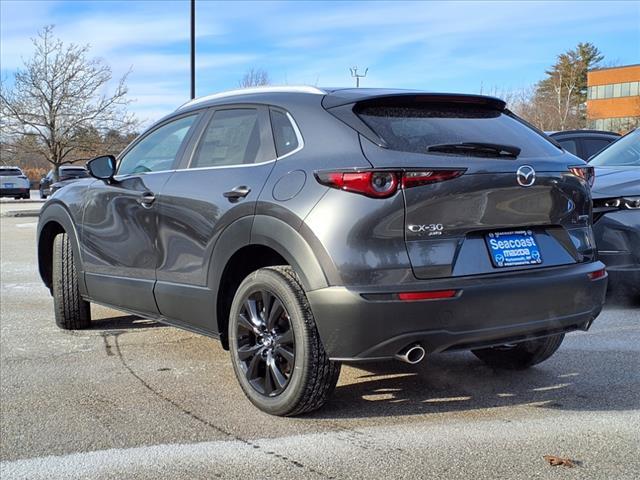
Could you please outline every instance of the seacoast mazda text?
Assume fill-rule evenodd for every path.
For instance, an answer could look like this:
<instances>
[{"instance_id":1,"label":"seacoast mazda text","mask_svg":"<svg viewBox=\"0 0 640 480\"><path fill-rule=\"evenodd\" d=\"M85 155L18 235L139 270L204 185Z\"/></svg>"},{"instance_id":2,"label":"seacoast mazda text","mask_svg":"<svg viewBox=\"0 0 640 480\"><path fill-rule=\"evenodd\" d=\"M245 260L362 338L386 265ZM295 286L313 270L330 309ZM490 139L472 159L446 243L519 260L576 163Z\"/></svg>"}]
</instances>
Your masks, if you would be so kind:
<instances>
[{"instance_id":1,"label":"seacoast mazda text","mask_svg":"<svg viewBox=\"0 0 640 480\"><path fill-rule=\"evenodd\" d=\"M37 230L40 275L53 294L56 323L66 329L88 328L92 301L217 338L229 349L233 368L244 393L260 410L277 415L296 415L322 407L337 383L341 362L394 359L416 364L427 354L458 349L472 350L479 359L495 367L525 368L546 360L558 349L566 332L588 329L602 308L608 276L597 258L593 238L590 188L594 170L507 110L503 101L485 96L370 89L321 89L313 87L266 87L223 93L191 101L147 130L118 157L100 156L87 164L93 178L77 181L56 192L43 208Z\"/></svg>"}]
</instances>

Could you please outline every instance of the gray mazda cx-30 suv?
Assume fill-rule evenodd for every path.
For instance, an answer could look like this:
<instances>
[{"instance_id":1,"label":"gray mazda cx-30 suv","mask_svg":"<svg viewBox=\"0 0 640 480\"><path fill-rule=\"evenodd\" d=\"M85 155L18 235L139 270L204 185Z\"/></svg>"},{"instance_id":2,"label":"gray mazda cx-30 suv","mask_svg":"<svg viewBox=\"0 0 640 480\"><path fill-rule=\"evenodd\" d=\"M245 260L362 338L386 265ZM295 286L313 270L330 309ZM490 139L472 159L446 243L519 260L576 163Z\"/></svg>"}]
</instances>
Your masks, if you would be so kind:
<instances>
[{"instance_id":1,"label":"gray mazda cx-30 suv","mask_svg":"<svg viewBox=\"0 0 640 480\"><path fill-rule=\"evenodd\" d=\"M428 353L467 348L491 366L520 369L542 362L556 351L568 330L587 330L602 308L607 280L603 264L596 260L591 225L590 184L593 170L509 112L501 100L477 95L438 94L398 90L268 87L219 94L191 101L147 130L118 157L96 157L87 167L95 179L78 181L57 192L43 208L38 227L39 272L53 295L56 323L64 329L89 327L91 302L107 305L217 338L229 349L234 370L245 394L258 408L275 415L295 415L321 407L336 385L341 362L395 358L417 364Z\"/></svg>"}]
</instances>

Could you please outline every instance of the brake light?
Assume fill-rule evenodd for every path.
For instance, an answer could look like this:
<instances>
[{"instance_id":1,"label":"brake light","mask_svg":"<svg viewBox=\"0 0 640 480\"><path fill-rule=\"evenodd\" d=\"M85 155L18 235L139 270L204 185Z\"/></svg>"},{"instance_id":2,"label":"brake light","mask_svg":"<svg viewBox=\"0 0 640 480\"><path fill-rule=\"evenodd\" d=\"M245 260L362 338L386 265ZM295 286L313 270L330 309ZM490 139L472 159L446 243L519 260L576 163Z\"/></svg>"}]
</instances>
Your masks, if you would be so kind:
<instances>
[{"instance_id":1,"label":"brake light","mask_svg":"<svg viewBox=\"0 0 640 480\"><path fill-rule=\"evenodd\" d=\"M398 298L403 301L407 301L430 300L451 298L457 295L457 290L443 290L439 291L414 292L398 293Z\"/></svg>"},{"instance_id":2,"label":"brake light","mask_svg":"<svg viewBox=\"0 0 640 480\"><path fill-rule=\"evenodd\" d=\"M455 170L398 171L380 170L370 170L355 172L351 171L325 172L316 172L315 175L318 182L329 187L360 194L375 198L387 198L395 194L399 188L409 188L443 181L455 178L463 174L465 170Z\"/></svg>"},{"instance_id":3,"label":"brake light","mask_svg":"<svg viewBox=\"0 0 640 480\"><path fill-rule=\"evenodd\" d=\"M581 178L591 187L593 186L595 179L595 171L594 167L590 166L577 166L575 167L570 167L569 171L574 175Z\"/></svg>"}]
</instances>

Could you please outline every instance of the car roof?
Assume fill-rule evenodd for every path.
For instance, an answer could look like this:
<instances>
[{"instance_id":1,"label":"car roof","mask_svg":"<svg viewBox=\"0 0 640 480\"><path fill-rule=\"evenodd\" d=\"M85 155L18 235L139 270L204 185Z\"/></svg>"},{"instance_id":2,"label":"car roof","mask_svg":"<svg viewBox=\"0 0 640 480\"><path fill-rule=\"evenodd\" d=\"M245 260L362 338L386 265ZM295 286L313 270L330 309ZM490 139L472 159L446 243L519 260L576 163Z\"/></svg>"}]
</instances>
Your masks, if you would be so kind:
<instances>
[{"instance_id":1,"label":"car roof","mask_svg":"<svg viewBox=\"0 0 640 480\"><path fill-rule=\"evenodd\" d=\"M300 96L322 96L322 103L325 108L329 108L381 97L422 96L433 98L456 100L468 100L473 99L477 102L488 103L500 108L504 108L505 104L502 100L490 96L431 92L420 90L394 89L387 88L319 87L304 85L300 86L270 86L254 87L227 91L194 99L180 106L175 113L183 112L200 107L206 107L235 102L253 102L281 104Z\"/></svg>"}]
</instances>

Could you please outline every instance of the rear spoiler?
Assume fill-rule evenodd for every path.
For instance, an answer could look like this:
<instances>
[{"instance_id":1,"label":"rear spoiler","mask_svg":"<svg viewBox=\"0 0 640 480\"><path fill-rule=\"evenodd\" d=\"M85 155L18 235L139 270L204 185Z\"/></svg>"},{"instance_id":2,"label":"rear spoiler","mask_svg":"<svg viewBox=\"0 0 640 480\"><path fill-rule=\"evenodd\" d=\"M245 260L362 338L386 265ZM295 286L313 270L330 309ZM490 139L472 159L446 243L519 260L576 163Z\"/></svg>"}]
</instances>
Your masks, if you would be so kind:
<instances>
[{"instance_id":1,"label":"rear spoiler","mask_svg":"<svg viewBox=\"0 0 640 480\"><path fill-rule=\"evenodd\" d=\"M412 105L424 103L435 104L439 103L448 104L460 104L480 106L505 112L506 104L503 100L494 97L479 95L434 93L408 92L369 94L364 90L360 92L351 89L346 91L342 90L335 91L324 96L321 105L330 113L368 139L380 147L388 148L386 141L373 131L354 111L354 106L381 105L388 104L398 106L405 104Z\"/></svg>"},{"instance_id":2,"label":"rear spoiler","mask_svg":"<svg viewBox=\"0 0 640 480\"><path fill-rule=\"evenodd\" d=\"M502 100L498 98L489 96L469 94L462 94L417 92L413 91L388 93L368 94L364 89L362 95L359 95L351 89L347 90L338 90L324 96L322 102L323 107L328 110L337 107L346 105L365 104L373 103L378 104L391 103L395 104L412 103L449 103L479 105L503 111L507 104Z\"/></svg>"}]
</instances>

